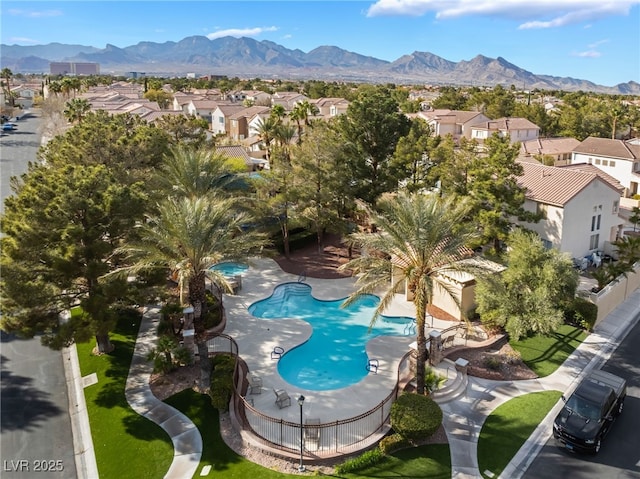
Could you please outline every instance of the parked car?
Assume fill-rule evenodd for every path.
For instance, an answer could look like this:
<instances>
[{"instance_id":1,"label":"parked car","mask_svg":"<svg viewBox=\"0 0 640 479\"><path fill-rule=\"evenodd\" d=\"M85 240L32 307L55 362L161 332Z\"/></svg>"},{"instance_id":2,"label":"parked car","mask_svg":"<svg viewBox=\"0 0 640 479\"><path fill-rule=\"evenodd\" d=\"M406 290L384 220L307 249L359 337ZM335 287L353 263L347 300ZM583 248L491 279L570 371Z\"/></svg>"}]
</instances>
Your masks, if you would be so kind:
<instances>
[{"instance_id":1,"label":"parked car","mask_svg":"<svg viewBox=\"0 0 640 479\"><path fill-rule=\"evenodd\" d=\"M12 123L5 123L3 124L2 125L2 130L5 131L11 131L16 129L17 127L18 126Z\"/></svg>"},{"instance_id":2,"label":"parked car","mask_svg":"<svg viewBox=\"0 0 640 479\"><path fill-rule=\"evenodd\" d=\"M553 434L558 445L570 451L595 454L600 451L603 439L610 430L616 418L622 413L626 392L626 381L622 378L598 369L585 377L567 400L563 395L564 407L555 419L553 426Z\"/></svg>"}]
</instances>

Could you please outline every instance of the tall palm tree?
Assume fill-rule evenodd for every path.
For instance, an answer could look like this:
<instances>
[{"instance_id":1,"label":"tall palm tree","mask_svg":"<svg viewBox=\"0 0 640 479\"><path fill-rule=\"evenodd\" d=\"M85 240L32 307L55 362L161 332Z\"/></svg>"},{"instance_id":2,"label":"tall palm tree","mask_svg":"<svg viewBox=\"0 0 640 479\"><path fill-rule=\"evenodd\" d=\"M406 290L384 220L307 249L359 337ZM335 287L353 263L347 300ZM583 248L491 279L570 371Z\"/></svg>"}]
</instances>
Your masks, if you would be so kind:
<instances>
[{"instance_id":1,"label":"tall palm tree","mask_svg":"<svg viewBox=\"0 0 640 479\"><path fill-rule=\"evenodd\" d=\"M8 68L3 68L0 72L0 78L3 80L2 85L3 92L5 93L5 97L10 103L11 107L15 107L15 99L11 91L11 80L13 76L12 70Z\"/></svg>"},{"instance_id":2,"label":"tall palm tree","mask_svg":"<svg viewBox=\"0 0 640 479\"><path fill-rule=\"evenodd\" d=\"M413 293L416 317L416 329L418 353L417 364L417 392L423 394L425 385L425 362L427 358L425 328L427 309L432 303L435 293L443 292L449 296L459 305L459 300L451 286L445 278L457 272L479 274L487 269L481 262L459 261L473 254L466 246L477 234L474 228L467 228L464 219L468 209L467 203L452 197L443 199L435 195L402 194L397 197L384 197L378 204L378 213L367 208L372 221L380 228L378 233L356 233L351 236L352 243L360 246L362 251L367 253L346 263L341 269L349 269L359 274L357 282L358 289L347 298L345 305L351 304L364 294L378 293L383 290L381 300L371 320L372 327L390 304L396 294L406 287Z\"/></svg>"},{"instance_id":3,"label":"tall palm tree","mask_svg":"<svg viewBox=\"0 0 640 479\"><path fill-rule=\"evenodd\" d=\"M130 275L159 268L177 272L180 284L187 285L189 302L193 306L197 327L205 305L206 278L210 279L225 290L230 292L230 284L223 275L209 268L224 259L243 259L265 244L262 234L245 227L253 220L248 213L235 211L233 200L208 197L186 198L170 198L158 206L158 214L139 227L139 241L122 247L118 251L125 255L128 266L119 269L117 273Z\"/></svg>"},{"instance_id":4,"label":"tall palm tree","mask_svg":"<svg viewBox=\"0 0 640 479\"><path fill-rule=\"evenodd\" d=\"M228 164L228 157L205 148L195 149L183 146L176 146L171 148L169 154L165 156L161 171L158 176L160 185L172 196L199 197L222 192L231 185L235 178Z\"/></svg>"},{"instance_id":5,"label":"tall palm tree","mask_svg":"<svg viewBox=\"0 0 640 479\"><path fill-rule=\"evenodd\" d=\"M274 137L275 130L277 126L277 119L273 116L269 116L259 120L257 126L257 134L265 146L266 156L266 160L270 162L271 150L272 145L271 144Z\"/></svg>"}]
</instances>

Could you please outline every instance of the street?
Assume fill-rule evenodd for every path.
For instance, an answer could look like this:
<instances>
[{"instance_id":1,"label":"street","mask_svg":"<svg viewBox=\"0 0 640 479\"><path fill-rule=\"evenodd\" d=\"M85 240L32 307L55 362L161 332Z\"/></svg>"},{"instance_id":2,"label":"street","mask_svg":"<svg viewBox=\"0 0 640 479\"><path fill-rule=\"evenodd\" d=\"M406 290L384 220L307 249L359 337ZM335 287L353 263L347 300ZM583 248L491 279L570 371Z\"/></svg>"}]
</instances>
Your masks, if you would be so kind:
<instances>
[{"instance_id":1,"label":"street","mask_svg":"<svg viewBox=\"0 0 640 479\"><path fill-rule=\"evenodd\" d=\"M640 448L639 444L640 418L640 363L637 351L640 346L640 322L638 322L625 338L602 368L604 370L627 379L627 396L622 414L616 421L603 442L602 450L596 456L586 456L570 453L557 447L552 436L545 445L522 478L531 479L558 477L589 479L603 478L636 479L640 478Z\"/></svg>"},{"instance_id":2,"label":"street","mask_svg":"<svg viewBox=\"0 0 640 479\"><path fill-rule=\"evenodd\" d=\"M63 365L62 353L42 346L38 337L26 340L2 332L0 340L0 390L1 398L0 413L0 476L5 479L60 478L77 478L70 418L68 396ZM0 211L4 212L4 199L11 194L10 178L21 174L27 170L28 162L36 160L36 153L40 144L39 111L35 110L31 116L15 122L19 127L13 131L0 133L0 163L1 173L0 194L3 202Z\"/></svg>"}]
</instances>

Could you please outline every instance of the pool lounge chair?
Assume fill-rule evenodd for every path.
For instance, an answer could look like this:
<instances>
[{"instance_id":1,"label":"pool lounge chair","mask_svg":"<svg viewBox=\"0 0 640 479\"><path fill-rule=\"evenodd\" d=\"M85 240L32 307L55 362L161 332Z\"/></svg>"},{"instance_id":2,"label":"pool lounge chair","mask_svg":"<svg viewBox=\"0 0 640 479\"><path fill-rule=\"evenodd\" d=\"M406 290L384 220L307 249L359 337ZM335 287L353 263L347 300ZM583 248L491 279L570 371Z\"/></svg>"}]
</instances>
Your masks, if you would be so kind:
<instances>
[{"instance_id":1,"label":"pool lounge chair","mask_svg":"<svg viewBox=\"0 0 640 479\"><path fill-rule=\"evenodd\" d=\"M291 399L287 392L285 390L281 389L276 390L278 389L273 388L273 391L276 397L276 401L275 402L281 410L283 408L291 405Z\"/></svg>"},{"instance_id":2,"label":"pool lounge chair","mask_svg":"<svg viewBox=\"0 0 640 479\"><path fill-rule=\"evenodd\" d=\"M262 377L248 373L246 377L248 384L248 388L249 394L261 394L262 384Z\"/></svg>"},{"instance_id":3,"label":"pool lounge chair","mask_svg":"<svg viewBox=\"0 0 640 479\"><path fill-rule=\"evenodd\" d=\"M314 450L318 450L320 443L320 427L316 427L320 425L320 418L308 418L305 422L304 437L307 450L311 450L312 446Z\"/></svg>"}]
</instances>

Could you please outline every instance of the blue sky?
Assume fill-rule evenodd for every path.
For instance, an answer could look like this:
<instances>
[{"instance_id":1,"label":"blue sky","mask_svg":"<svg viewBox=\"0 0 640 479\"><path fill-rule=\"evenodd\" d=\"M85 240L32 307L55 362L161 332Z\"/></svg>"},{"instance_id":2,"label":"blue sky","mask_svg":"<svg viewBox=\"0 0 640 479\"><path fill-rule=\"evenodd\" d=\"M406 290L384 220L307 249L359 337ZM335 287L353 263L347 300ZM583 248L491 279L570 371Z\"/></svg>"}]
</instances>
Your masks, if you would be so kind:
<instances>
[{"instance_id":1,"label":"blue sky","mask_svg":"<svg viewBox=\"0 0 640 479\"><path fill-rule=\"evenodd\" d=\"M445 0L311 1L106 1L43 1L39 2L2 0L0 42L4 44L34 45L55 42L105 47L107 43L123 48L143 41L178 41L191 35L204 35L213 38L226 35L247 36L259 40L269 40L290 48L307 52L318 46L332 45L357 53L391 61L415 51L430 52L451 61L469 60L479 54L494 58L501 56L512 63L534 73L579 78L610 86L632 80L640 82L640 0Z\"/></svg>"}]
</instances>

